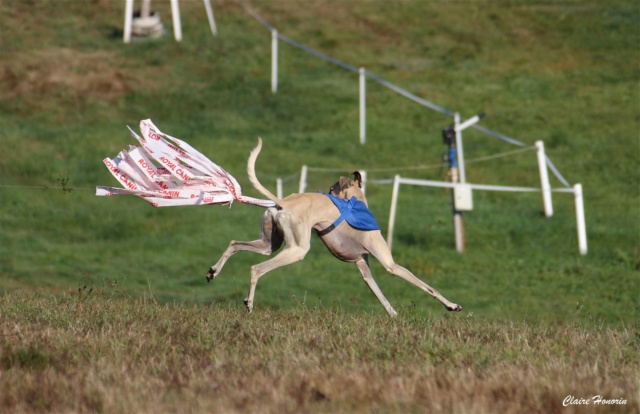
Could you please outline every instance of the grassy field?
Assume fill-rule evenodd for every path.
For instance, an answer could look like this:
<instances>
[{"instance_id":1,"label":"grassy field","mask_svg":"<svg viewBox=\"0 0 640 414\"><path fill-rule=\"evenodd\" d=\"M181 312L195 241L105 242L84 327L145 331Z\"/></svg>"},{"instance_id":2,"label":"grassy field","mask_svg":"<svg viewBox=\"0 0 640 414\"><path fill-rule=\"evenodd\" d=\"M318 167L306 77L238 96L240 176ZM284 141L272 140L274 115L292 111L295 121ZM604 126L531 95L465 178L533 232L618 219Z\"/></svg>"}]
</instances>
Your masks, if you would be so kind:
<instances>
[{"instance_id":1,"label":"grassy field","mask_svg":"<svg viewBox=\"0 0 640 414\"><path fill-rule=\"evenodd\" d=\"M187 411L408 411L517 412L516 407L531 400L531 412L571 412L560 405L564 396L626 398L630 404L606 409L631 412L638 407L638 344L640 309L640 95L638 83L640 5L633 1L490 2L370 1L254 1L249 4L284 35L339 60L367 70L423 98L468 117L485 111L481 125L529 144L543 139L549 156L567 180L584 186L589 254L578 254L573 196L554 193L554 217L545 219L540 195L474 191L474 211L465 214L467 252L455 253L449 195L445 190L402 187L394 241L394 257L465 310L453 316L419 290L389 275L373 260L373 275L402 318L390 321L353 266L335 261L315 237L306 261L269 273L257 287L255 314L245 315L242 303L249 285L249 267L265 257L239 253L210 285L203 277L232 239L256 239L262 210L253 206L152 208L137 197L95 198L95 185L116 185L102 161L134 143L126 129L149 117L165 132L189 142L236 177L247 195L257 195L246 179L245 162L259 135L266 140L257 171L264 184L286 177L285 193L295 192L300 165L368 171L370 180L395 176L444 180L446 167L411 171L410 166L439 164L445 151L440 132L452 119L414 103L371 80L367 82L367 144L358 143L358 76L281 42L278 93L270 92L270 32L234 1L213 1L220 35L212 38L201 1L182 0L183 42L172 40L169 1L153 1L169 33L159 40L122 43L123 0L0 0L0 239L1 345L0 382L16 392L2 395L2 403L9 411L152 411L156 402L165 411L177 410L191 396ZM466 165L469 182L521 186L540 186L534 151ZM517 149L471 128L464 132L465 155L469 160ZM370 206L386 232L392 186L370 184L366 190ZM340 174L313 172L308 190L326 189ZM431 392L455 387L463 394L448 394L432 401ZM217 387L232 396L194 398ZM34 385L46 379L51 386L39 394ZM149 336L135 337L139 325L149 329ZM531 377L531 385L515 389L523 377ZM118 380L128 369L130 389Z\"/></svg>"},{"instance_id":2,"label":"grassy field","mask_svg":"<svg viewBox=\"0 0 640 414\"><path fill-rule=\"evenodd\" d=\"M281 310L264 310L247 317L230 306L172 304L160 305L150 295L143 299L124 299L110 287L90 291L86 288L69 295L6 294L0 300L2 342L0 346L0 407L5 412L159 412L364 413L368 412L401 413L447 412L462 413L582 413L637 412L639 408L635 379L640 364L636 332L630 328L613 330L582 323L553 324L535 320L517 322L510 320L483 321L470 317L415 317L409 308L393 321L384 315L361 314L302 306ZM595 395L625 401L619 405L565 406L567 397L591 399Z\"/></svg>"}]
</instances>

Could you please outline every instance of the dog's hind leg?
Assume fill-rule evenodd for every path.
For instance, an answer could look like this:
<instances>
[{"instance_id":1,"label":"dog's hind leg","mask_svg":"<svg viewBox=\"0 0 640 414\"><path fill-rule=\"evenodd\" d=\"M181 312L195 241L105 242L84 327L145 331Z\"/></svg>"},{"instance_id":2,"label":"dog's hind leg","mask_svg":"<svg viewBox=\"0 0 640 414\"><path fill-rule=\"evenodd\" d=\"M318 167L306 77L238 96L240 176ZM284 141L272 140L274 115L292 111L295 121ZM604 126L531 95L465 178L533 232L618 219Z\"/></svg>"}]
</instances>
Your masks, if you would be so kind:
<instances>
[{"instance_id":1,"label":"dog's hind leg","mask_svg":"<svg viewBox=\"0 0 640 414\"><path fill-rule=\"evenodd\" d=\"M370 289L378 299L382 305L391 317L396 317L397 313L392 307L382 292L373 278L371 272L368 262L368 255L364 255L363 257L355 262L362 275L363 279Z\"/></svg>"},{"instance_id":2,"label":"dog's hind leg","mask_svg":"<svg viewBox=\"0 0 640 414\"><path fill-rule=\"evenodd\" d=\"M268 272L277 268L303 260L310 248L310 243L311 229L303 226L288 214L282 214L278 216L278 222L279 228L283 229L283 233L285 248L273 258L258 264L251 267L251 278L249 291L247 297L244 302L248 311L252 312L256 286L259 279Z\"/></svg>"},{"instance_id":3,"label":"dog's hind leg","mask_svg":"<svg viewBox=\"0 0 640 414\"><path fill-rule=\"evenodd\" d=\"M276 214L275 209L268 209L263 216L261 227L261 238L253 241L240 241L232 240L228 247L218 261L209 270L206 279L209 282L219 274L226 262L231 256L240 251L248 251L265 255L269 255L280 248L283 242L283 238L276 226L274 215Z\"/></svg>"},{"instance_id":4,"label":"dog's hind leg","mask_svg":"<svg viewBox=\"0 0 640 414\"><path fill-rule=\"evenodd\" d=\"M391 254L384 240L378 243L374 243L375 247L369 250L380 262L388 272L403 279L426 292L445 306L450 311L462 311L462 306L449 301L436 290L425 283L414 275L407 269L395 263Z\"/></svg>"}]
</instances>

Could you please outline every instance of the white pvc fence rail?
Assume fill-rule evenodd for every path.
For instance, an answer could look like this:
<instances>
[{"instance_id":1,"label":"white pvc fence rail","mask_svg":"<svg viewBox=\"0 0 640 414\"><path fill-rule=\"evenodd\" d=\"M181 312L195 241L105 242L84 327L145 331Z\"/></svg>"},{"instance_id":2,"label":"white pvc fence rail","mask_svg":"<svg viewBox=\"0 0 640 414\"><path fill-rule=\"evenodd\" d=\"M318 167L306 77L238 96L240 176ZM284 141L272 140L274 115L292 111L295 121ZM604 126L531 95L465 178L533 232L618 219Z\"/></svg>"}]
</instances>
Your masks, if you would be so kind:
<instances>
[{"instance_id":1,"label":"white pvc fence rail","mask_svg":"<svg viewBox=\"0 0 640 414\"><path fill-rule=\"evenodd\" d=\"M552 217L553 211L551 193L574 193L574 198L579 252L584 256L588 253L582 184L576 184L571 188L551 188L548 178L543 143L539 140L534 147L529 147L514 151L476 159L468 161L473 162L484 161L529 150L536 150L542 188L489 185L468 183L456 183L430 180L407 178L396 175L391 179L369 180L367 178L367 171L359 170L363 178L363 191L366 191L366 184L393 184L388 227L386 240L390 249L392 248L400 184L454 189L464 186L473 190L512 192L542 192L543 204L546 217ZM345 173L345 169L309 167L304 164L301 169L298 192L306 192L307 184L308 171ZM391 169L370 169L368 172L405 169L432 168L441 167L441 164L429 165ZM282 198L282 180L278 178L278 196ZM287 180L291 180L297 175L294 175Z\"/></svg>"},{"instance_id":2,"label":"white pvc fence rail","mask_svg":"<svg viewBox=\"0 0 640 414\"><path fill-rule=\"evenodd\" d=\"M513 187L492 185L451 183L407 178L396 175L393 181L393 187L389 221L387 232L387 243L391 250L392 246L398 196L400 184L435 187L453 188L465 186L475 190L514 192L545 192L539 188L525 187ZM587 255L587 248L586 227L584 213L584 205L581 184L576 184L571 188L550 189L549 191L565 193L573 193L575 203L578 245L580 254ZM545 208L546 204L547 197L545 197Z\"/></svg>"}]
</instances>

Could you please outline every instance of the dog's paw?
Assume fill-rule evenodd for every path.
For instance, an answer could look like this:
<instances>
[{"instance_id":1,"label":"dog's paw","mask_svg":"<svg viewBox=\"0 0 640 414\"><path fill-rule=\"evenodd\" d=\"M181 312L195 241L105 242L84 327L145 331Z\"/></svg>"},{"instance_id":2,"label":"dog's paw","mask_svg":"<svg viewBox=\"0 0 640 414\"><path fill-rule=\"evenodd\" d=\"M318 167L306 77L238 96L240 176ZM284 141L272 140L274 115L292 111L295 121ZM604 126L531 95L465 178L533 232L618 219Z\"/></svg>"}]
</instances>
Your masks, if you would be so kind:
<instances>
[{"instance_id":1,"label":"dog's paw","mask_svg":"<svg viewBox=\"0 0 640 414\"><path fill-rule=\"evenodd\" d=\"M446 308L450 311L456 312L460 312L462 310L462 306L460 305L454 304L453 306L449 307Z\"/></svg>"},{"instance_id":2,"label":"dog's paw","mask_svg":"<svg viewBox=\"0 0 640 414\"><path fill-rule=\"evenodd\" d=\"M207 282L209 282L217 276L217 269L216 269L213 267L211 267L208 272L207 276L206 277Z\"/></svg>"}]
</instances>

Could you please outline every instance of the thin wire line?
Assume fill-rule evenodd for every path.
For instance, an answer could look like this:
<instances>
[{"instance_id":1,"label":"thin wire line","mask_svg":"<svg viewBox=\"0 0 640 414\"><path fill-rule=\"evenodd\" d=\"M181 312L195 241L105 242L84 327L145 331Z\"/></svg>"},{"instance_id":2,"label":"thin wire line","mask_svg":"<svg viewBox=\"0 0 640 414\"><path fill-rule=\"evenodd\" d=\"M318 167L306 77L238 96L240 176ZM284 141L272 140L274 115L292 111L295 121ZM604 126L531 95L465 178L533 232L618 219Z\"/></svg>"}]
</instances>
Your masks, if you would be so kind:
<instances>
[{"instance_id":1,"label":"thin wire line","mask_svg":"<svg viewBox=\"0 0 640 414\"><path fill-rule=\"evenodd\" d=\"M379 172L394 171L411 170L428 169L441 168L447 165L442 162L437 164L422 165L407 167L399 167L377 168L363 169L369 172ZM536 146L528 147L488 156L465 160L465 163L473 163L485 161L517 154L522 152L536 150ZM312 167L308 167L308 171L325 172L341 172L352 169L350 168L332 168Z\"/></svg>"},{"instance_id":2,"label":"thin wire line","mask_svg":"<svg viewBox=\"0 0 640 414\"><path fill-rule=\"evenodd\" d=\"M0 184L0 188L21 189L33 189L56 190L60 190L68 192L75 190L95 190L95 188L79 187L61 187L41 186L37 186L15 185L4 185Z\"/></svg>"},{"instance_id":3,"label":"thin wire line","mask_svg":"<svg viewBox=\"0 0 640 414\"><path fill-rule=\"evenodd\" d=\"M527 147L516 150L506 152L488 156L475 158L476 159L465 160L465 163L469 163L480 162L485 161L516 154L537 149L535 146L529 146L531 147Z\"/></svg>"}]
</instances>

